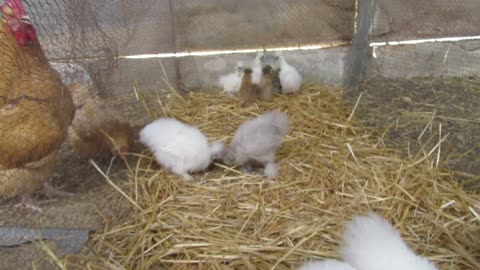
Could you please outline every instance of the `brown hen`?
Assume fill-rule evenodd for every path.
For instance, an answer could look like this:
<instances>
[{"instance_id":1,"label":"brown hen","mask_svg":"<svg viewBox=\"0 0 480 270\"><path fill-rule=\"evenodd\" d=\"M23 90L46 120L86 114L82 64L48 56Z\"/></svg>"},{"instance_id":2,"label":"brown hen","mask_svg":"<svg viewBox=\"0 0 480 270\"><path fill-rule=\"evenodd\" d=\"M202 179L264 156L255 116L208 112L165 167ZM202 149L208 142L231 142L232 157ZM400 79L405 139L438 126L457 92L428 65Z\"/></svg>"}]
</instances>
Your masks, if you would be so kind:
<instances>
[{"instance_id":1,"label":"brown hen","mask_svg":"<svg viewBox=\"0 0 480 270\"><path fill-rule=\"evenodd\" d=\"M47 184L55 169L59 150L67 135L67 131L74 115L74 108L72 98L66 87L61 81L58 74L51 68L37 38L34 27L28 17L20 0L5 0L4 5L0 6L0 150L0 196L8 198L18 196L22 197L22 203L15 205L40 210L32 199L32 194L38 191L56 191ZM53 192L58 195L67 193Z\"/></svg>"}]
</instances>

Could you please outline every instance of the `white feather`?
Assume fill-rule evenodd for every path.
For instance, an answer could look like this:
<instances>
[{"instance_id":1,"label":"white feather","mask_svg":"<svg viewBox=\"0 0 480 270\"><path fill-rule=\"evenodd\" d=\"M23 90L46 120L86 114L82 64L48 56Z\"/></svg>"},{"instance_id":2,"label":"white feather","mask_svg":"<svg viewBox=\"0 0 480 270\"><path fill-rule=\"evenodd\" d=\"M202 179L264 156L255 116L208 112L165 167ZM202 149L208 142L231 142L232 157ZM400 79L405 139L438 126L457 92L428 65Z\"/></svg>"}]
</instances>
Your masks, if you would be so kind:
<instances>
[{"instance_id":1,"label":"white feather","mask_svg":"<svg viewBox=\"0 0 480 270\"><path fill-rule=\"evenodd\" d=\"M219 142L213 143L209 145L207 137L197 128L192 126L187 125L173 118L159 118L142 129L140 133L140 141L150 149L153 153L157 162L173 172L181 176L186 180L193 178L188 174L195 172L205 170L211 163L213 154L223 151L223 144Z\"/></svg>"},{"instance_id":2,"label":"white feather","mask_svg":"<svg viewBox=\"0 0 480 270\"><path fill-rule=\"evenodd\" d=\"M301 86L302 82L302 77L297 70L297 69L290 65L281 54L277 54L277 60L279 63L278 65L280 68L279 76L282 89L282 93L286 94L295 92L299 90Z\"/></svg>"},{"instance_id":3,"label":"white feather","mask_svg":"<svg viewBox=\"0 0 480 270\"><path fill-rule=\"evenodd\" d=\"M359 270L437 270L434 264L430 263L427 259L416 255L407 245L402 239L398 231L384 219L380 216L374 213L367 214L369 215L355 217L347 226L344 234L343 245L341 249L342 260Z\"/></svg>"},{"instance_id":4,"label":"white feather","mask_svg":"<svg viewBox=\"0 0 480 270\"><path fill-rule=\"evenodd\" d=\"M233 94L239 91L241 83L243 72L243 64L242 62L238 62L235 68L234 72L229 74L220 76L218 83L219 86L222 87L223 91L230 94Z\"/></svg>"},{"instance_id":5,"label":"white feather","mask_svg":"<svg viewBox=\"0 0 480 270\"><path fill-rule=\"evenodd\" d=\"M310 262L306 263L297 270L355 270L353 267L346 263L337 260L329 259L329 260Z\"/></svg>"},{"instance_id":6,"label":"white feather","mask_svg":"<svg viewBox=\"0 0 480 270\"><path fill-rule=\"evenodd\" d=\"M264 57L264 53L262 52L258 52L256 57L253 62L252 67L252 83L255 84L259 84L262 77L262 57Z\"/></svg>"},{"instance_id":7,"label":"white feather","mask_svg":"<svg viewBox=\"0 0 480 270\"><path fill-rule=\"evenodd\" d=\"M273 163L269 163L265 166L264 171L264 175L268 178L275 178L278 174L279 169L277 164Z\"/></svg>"},{"instance_id":8,"label":"white feather","mask_svg":"<svg viewBox=\"0 0 480 270\"><path fill-rule=\"evenodd\" d=\"M224 150L225 146L224 147L224 143L217 141L215 142L213 142L209 143L209 147L210 153L212 159L216 159L220 157L220 156Z\"/></svg>"}]
</instances>

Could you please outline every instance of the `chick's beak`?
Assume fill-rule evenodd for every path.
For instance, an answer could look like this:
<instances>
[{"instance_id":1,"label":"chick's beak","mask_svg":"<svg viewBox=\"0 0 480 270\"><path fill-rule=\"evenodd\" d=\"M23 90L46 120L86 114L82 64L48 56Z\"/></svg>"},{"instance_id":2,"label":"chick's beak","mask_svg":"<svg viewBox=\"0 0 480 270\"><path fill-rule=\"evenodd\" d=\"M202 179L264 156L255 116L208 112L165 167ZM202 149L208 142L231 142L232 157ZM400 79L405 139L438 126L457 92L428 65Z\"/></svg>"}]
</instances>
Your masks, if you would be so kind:
<instances>
[{"instance_id":1,"label":"chick's beak","mask_svg":"<svg viewBox=\"0 0 480 270\"><path fill-rule=\"evenodd\" d=\"M120 157L125 157L126 153L127 155L129 151L128 150L126 147L120 147L119 149L113 148L111 151L113 155L122 156Z\"/></svg>"}]
</instances>

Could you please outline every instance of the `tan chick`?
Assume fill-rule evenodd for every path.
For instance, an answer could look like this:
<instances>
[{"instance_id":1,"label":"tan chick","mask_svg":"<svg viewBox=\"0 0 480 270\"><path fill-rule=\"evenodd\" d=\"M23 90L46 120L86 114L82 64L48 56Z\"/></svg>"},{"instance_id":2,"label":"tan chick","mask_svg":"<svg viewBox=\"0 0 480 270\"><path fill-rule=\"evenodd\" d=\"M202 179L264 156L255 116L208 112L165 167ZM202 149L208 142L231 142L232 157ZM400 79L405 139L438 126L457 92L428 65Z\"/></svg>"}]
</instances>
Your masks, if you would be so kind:
<instances>
[{"instance_id":1,"label":"tan chick","mask_svg":"<svg viewBox=\"0 0 480 270\"><path fill-rule=\"evenodd\" d=\"M242 71L244 72L242 79L239 92L239 99L240 99L242 103L241 104L242 107L247 107L253 104L259 99L260 99L261 91L260 87L257 85L252 83L252 69L250 68L246 68Z\"/></svg>"},{"instance_id":2,"label":"tan chick","mask_svg":"<svg viewBox=\"0 0 480 270\"><path fill-rule=\"evenodd\" d=\"M76 109L76 113L72 124L68 133L69 140L76 152L84 158L98 158L102 159L111 157L118 154L123 155L129 152L133 146L134 142L134 133L129 123L121 115L118 111L109 106L101 100L90 94L88 87L82 84L75 83L68 85L70 89Z\"/></svg>"}]
</instances>

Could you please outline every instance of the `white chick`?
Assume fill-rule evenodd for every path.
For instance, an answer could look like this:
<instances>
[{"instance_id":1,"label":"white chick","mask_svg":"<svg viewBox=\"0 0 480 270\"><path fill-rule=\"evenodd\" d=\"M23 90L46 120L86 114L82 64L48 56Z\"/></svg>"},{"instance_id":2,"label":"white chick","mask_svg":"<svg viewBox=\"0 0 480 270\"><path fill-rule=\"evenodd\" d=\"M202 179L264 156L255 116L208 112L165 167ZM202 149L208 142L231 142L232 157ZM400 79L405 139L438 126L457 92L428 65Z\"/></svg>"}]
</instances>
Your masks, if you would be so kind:
<instances>
[{"instance_id":1,"label":"white chick","mask_svg":"<svg viewBox=\"0 0 480 270\"><path fill-rule=\"evenodd\" d=\"M259 84L262 77L262 63L265 56L264 52L258 52L253 62L252 67L253 72L252 75L252 83L255 84Z\"/></svg>"},{"instance_id":2,"label":"white chick","mask_svg":"<svg viewBox=\"0 0 480 270\"><path fill-rule=\"evenodd\" d=\"M229 74L220 76L219 80L218 81L219 86L223 88L223 91L229 94L233 94L239 91L243 73L243 62L239 61L236 65L235 70L234 72Z\"/></svg>"},{"instance_id":3,"label":"white chick","mask_svg":"<svg viewBox=\"0 0 480 270\"><path fill-rule=\"evenodd\" d=\"M62 81L65 85L69 85L73 83L80 83L89 87L93 86L93 81L88 73L82 66L78 64L68 63L54 62L50 62L50 64L59 74Z\"/></svg>"},{"instance_id":4,"label":"white chick","mask_svg":"<svg viewBox=\"0 0 480 270\"><path fill-rule=\"evenodd\" d=\"M282 92L284 94L294 93L300 89L302 82L302 77L297 70L297 69L290 65L288 63L285 59L280 53L276 53L275 62L275 68L279 68L279 76Z\"/></svg>"},{"instance_id":5,"label":"white chick","mask_svg":"<svg viewBox=\"0 0 480 270\"><path fill-rule=\"evenodd\" d=\"M226 164L245 165L252 161L259 162L265 166L264 175L269 178L275 178L278 172L278 168L275 162L275 155L277 149L281 144L289 130L289 124L288 117L285 113L278 111L270 111L254 119L250 119L240 125L235 134L230 145L223 155L223 160Z\"/></svg>"},{"instance_id":6,"label":"white chick","mask_svg":"<svg viewBox=\"0 0 480 270\"><path fill-rule=\"evenodd\" d=\"M430 262L425 258L416 255L407 245L402 239L398 231L384 219L376 213L369 213L368 215L355 217L347 226L343 238L343 245L341 249L342 260L359 270L438 270L435 265Z\"/></svg>"},{"instance_id":7,"label":"white chick","mask_svg":"<svg viewBox=\"0 0 480 270\"><path fill-rule=\"evenodd\" d=\"M298 270L355 270L355 268L354 268L348 264L337 260L329 259L328 260L311 262L308 262L301 266Z\"/></svg>"},{"instance_id":8,"label":"white chick","mask_svg":"<svg viewBox=\"0 0 480 270\"><path fill-rule=\"evenodd\" d=\"M194 179L190 174L196 172L205 170L216 159L218 155L224 151L224 146L222 142L213 142L209 144L207 137L196 127L190 126L172 118L160 118L149 124L140 131L140 141L152 151L157 162L174 173L180 176L186 181Z\"/></svg>"}]
</instances>

